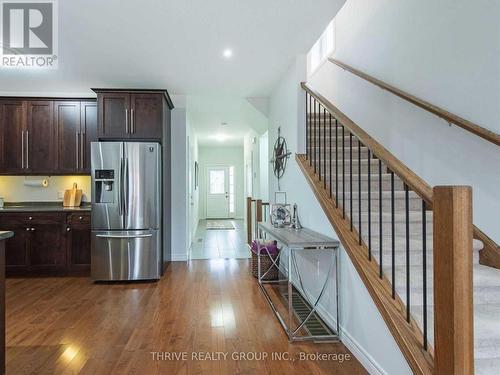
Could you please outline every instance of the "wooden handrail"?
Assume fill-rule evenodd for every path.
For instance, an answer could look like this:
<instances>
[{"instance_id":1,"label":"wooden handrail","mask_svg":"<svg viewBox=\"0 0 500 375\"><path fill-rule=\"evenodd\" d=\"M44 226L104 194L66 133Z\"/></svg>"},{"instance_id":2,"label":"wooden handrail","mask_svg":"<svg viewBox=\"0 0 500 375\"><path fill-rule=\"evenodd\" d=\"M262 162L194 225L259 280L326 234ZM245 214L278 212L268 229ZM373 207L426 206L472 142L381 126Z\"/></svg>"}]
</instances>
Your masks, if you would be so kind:
<instances>
[{"instance_id":1,"label":"wooden handrail","mask_svg":"<svg viewBox=\"0 0 500 375\"><path fill-rule=\"evenodd\" d=\"M325 108L344 126L358 138L360 142L370 149L374 155L383 161L390 170L394 173L426 202L428 208L431 209L433 204L433 199L432 188L426 182L407 167L383 146L374 139L356 124L321 94L306 83L302 82L301 87L319 102ZM486 265L500 269L500 246L478 228L474 225L473 230L474 238L483 241L484 249L480 252L480 264Z\"/></svg>"},{"instance_id":2,"label":"wooden handrail","mask_svg":"<svg viewBox=\"0 0 500 375\"><path fill-rule=\"evenodd\" d=\"M333 58L329 58L330 62L383 89L388 91L405 100L441 118L451 124L454 124L490 142L500 147L500 135L452 113L445 110L426 101L386 83L374 77L360 71L340 61Z\"/></svg>"},{"instance_id":3,"label":"wooden handrail","mask_svg":"<svg viewBox=\"0 0 500 375\"><path fill-rule=\"evenodd\" d=\"M345 127L358 138L361 143L371 150L374 155L385 163L388 168L392 171L404 182L423 199L424 199L429 207L432 207L432 188L421 178L412 171L384 147L356 124L322 95L311 87L306 82L301 83L302 88L318 101L325 108Z\"/></svg>"}]
</instances>

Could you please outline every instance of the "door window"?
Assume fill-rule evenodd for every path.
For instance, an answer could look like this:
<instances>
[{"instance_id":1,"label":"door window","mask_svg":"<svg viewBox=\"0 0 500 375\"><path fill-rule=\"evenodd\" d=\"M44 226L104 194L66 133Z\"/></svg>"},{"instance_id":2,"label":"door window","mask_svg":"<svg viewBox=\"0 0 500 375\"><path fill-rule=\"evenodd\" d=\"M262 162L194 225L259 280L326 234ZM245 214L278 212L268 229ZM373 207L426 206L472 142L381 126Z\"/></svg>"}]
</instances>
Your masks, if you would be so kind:
<instances>
[{"instance_id":1,"label":"door window","mask_svg":"<svg viewBox=\"0 0 500 375\"><path fill-rule=\"evenodd\" d=\"M225 188L225 175L224 170L210 170L209 173L209 186L210 194L224 194L226 193Z\"/></svg>"}]
</instances>

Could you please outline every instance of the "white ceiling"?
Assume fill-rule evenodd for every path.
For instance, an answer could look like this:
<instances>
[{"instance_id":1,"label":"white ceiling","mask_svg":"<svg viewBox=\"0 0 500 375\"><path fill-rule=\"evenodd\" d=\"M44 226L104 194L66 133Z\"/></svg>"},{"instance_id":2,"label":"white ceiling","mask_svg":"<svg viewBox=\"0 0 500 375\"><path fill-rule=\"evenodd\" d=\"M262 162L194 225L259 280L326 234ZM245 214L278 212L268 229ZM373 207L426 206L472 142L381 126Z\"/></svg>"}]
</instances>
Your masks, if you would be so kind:
<instances>
[{"instance_id":1,"label":"white ceiling","mask_svg":"<svg viewBox=\"0 0 500 375\"><path fill-rule=\"evenodd\" d=\"M244 136L253 130L259 134L263 133L267 130L268 124L266 116L247 100L231 95L190 95L187 100L187 104L188 122L195 127L198 140L200 145L242 145ZM219 140L222 135L223 141ZM222 125L223 121L227 125Z\"/></svg>"},{"instance_id":2,"label":"white ceiling","mask_svg":"<svg viewBox=\"0 0 500 375\"><path fill-rule=\"evenodd\" d=\"M241 98L266 96L297 54L305 54L346 0L126 0L59 0L59 68L55 70L0 70L0 94L13 94L90 93L90 87L123 87L166 88L172 94L235 96ZM224 59L221 54L226 47L234 50L232 59Z\"/></svg>"}]
</instances>

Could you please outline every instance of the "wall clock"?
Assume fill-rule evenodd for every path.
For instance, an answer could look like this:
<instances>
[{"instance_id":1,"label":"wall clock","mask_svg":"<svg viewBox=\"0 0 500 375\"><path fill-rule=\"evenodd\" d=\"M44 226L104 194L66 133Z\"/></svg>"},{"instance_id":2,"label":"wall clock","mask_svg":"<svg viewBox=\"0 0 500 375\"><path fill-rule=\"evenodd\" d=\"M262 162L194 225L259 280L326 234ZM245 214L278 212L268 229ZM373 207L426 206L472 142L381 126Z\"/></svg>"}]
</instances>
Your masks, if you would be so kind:
<instances>
[{"instance_id":1,"label":"wall clock","mask_svg":"<svg viewBox=\"0 0 500 375\"><path fill-rule=\"evenodd\" d=\"M289 152L285 138L280 135L281 131L279 126L278 131L278 136L275 142L273 149L273 156L271 160L271 163L273 167L273 171L278 180L278 190L280 190L280 179L283 175L285 171L288 160L292 152Z\"/></svg>"}]
</instances>

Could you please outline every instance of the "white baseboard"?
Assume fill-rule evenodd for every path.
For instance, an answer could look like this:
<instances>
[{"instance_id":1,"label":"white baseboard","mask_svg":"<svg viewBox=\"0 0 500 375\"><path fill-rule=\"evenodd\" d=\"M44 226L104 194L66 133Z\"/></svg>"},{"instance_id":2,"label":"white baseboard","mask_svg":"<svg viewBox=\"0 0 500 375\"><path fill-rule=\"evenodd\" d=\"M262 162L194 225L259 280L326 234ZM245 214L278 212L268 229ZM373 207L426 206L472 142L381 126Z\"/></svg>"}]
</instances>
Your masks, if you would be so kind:
<instances>
[{"instance_id":1,"label":"white baseboard","mask_svg":"<svg viewBox=\"0 0 500 375\"><path fill-rule=\"evenodd\" d=\"M350 336L348 332L344 331L341 326L340 331L340 337L342 342L352 353L356 358L370 374L375 375L387 375L387 374L369 353L366 352L353 337Z\"/></svg>"},{"instance_id":2,"label":"white baseboard","mask_svg":"<svg viewBox=\"0 0 500 375\"><path fill-rule=\"evenodd\" d=\"M171 254L171 261L187 261L187 255L185 254Z\"/></svg>"}]
</instances>

